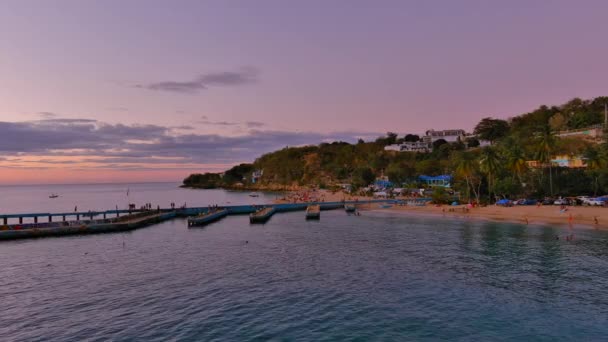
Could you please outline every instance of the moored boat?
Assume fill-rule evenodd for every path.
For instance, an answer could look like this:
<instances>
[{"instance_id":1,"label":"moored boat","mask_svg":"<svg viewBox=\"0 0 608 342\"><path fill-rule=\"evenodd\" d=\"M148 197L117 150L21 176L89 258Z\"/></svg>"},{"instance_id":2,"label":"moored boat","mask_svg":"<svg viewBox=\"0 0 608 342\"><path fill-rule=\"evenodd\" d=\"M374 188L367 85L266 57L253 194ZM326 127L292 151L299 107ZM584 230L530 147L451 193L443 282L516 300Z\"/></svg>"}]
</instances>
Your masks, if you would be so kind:
<instances>
[{"instance_id":1,"label":"moored boat","mask_svg":"<svg viewBox=\"0 0 608 342\"><path fill-rule=\"evenodd\" d=\"M306 209L306 219L320 219L320 205L309 205Z\"/></svg>"},{"instance_id":2,"label":"moored boat","mask_svg":"<svg viewBox=\"0 0 608 342\"><path fill-rule=\"evenodd\" d=\"M250 223L264 223L270 219L270 218L275 212L276 211L274 207L267 207L256 211L255 213L250 214Z\"/></svg>"},{"instance_id":3,"label":"moored boat","mask_svg":"<svg viewBox=\"0 0 608 342\"><path fill-rule=\"evenodd\" d=\"M209 211L201 214L197 216L190 217L187 219L188 223L188 226L192 226L203 225L216 221L228 215L228 209L219 209L221 210Z\"/></svg>"},{"instance_id":4,"label":"moored boat","mask_svg":"<svg viewBox=\"0 0 608 342\"><path fill-rule=\"evenodd\" d=\"M251 197L259 197L259 194L254 192L253 192L248 195Z\"/></svg>"}]
</instances>

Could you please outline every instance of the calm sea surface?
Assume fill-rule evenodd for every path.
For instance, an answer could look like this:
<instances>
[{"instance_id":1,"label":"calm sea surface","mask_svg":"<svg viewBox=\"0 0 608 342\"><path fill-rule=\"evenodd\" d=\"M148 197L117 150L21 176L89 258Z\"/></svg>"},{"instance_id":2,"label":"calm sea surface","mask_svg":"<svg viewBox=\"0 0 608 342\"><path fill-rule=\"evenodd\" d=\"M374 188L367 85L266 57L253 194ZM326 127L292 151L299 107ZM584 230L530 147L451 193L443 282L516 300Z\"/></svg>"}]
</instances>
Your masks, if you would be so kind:
<instances>
[{"instance_id":1,"label":"calm sea surface","mask_svg":"<svg viewBox=\"0 0 608 342\"><path fill-rule=\"evenodd\" d=\"M554 239L569 233L565 228L527 226L366 212L361 216L348 216L342 211L323 212L319 222L305 222L303 212L277 214L266 225L250 226L246 216L233 216L203 228L188 229L182 218L132 232L0 242L0 341L250 341L254 340L309 341L501 340L514 341L606 341L608 334L608 232L577 230L575 242ZM81 210L95 210L127 205L126 185L75 185L61 186L0 187L0 212L71 211L76 204ZM142 184L129 186L131 202L167 205L172 201L192 205L259 203L272 201L276 194L253 199L245 193L177 189L175 184ZM54 201L47 198L52 191L62 196Z\"/></svg>"}]
</instances>

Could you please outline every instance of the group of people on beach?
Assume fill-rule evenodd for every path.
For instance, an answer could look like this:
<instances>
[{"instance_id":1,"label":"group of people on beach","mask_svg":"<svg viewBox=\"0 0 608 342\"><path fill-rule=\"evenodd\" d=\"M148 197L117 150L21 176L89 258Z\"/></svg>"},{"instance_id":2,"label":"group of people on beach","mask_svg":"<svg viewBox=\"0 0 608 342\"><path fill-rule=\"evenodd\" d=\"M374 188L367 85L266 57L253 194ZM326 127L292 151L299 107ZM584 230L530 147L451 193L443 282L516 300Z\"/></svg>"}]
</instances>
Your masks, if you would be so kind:
<instances>
[{"instance_id":1,"label":"group of people on beach","mask_svg":"<svg viewBox=\"0 0 608 342\"><path fill-rule=\"evenodd\" d=\"M291 193L289 193L282 199L290 203L316 202L324 202L326 197L315 190L304 190L302 191L298 191Z\"/></svg>"}]
</instances>

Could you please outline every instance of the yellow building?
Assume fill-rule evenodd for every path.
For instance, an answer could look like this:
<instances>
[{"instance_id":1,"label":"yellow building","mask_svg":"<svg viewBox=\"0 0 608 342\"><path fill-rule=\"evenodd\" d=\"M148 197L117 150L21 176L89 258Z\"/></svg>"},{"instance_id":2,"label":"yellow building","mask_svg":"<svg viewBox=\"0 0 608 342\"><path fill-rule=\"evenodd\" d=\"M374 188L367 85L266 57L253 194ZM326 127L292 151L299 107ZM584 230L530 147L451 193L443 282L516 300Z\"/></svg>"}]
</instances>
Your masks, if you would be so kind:
<instances>
[{"instance_id":1,"label":"yellow building","mask_svg":"<svg viewBox=\"0 0 608 342\"><path fill-rule=\"evenodd\" d=\"M586 168L587 166L585 160L581 156L561 155L555 155L551 160L551 165L555 167L580 168ZM543 165L538 161L534 160L532 161L525 161L529 168L541 168Z\"/></svg>"}]
</instances>

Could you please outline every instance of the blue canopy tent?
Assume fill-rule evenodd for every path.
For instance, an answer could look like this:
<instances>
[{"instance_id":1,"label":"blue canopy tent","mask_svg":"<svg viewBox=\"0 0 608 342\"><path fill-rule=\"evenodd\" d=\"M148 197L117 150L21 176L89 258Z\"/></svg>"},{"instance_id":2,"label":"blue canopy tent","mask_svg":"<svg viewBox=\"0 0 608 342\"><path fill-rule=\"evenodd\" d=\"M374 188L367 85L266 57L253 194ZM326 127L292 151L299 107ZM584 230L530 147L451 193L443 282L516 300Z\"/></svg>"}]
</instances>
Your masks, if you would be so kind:
<instances>
[{"instance_id":1,"label":"blue canopy tent","mask_svg":"<svg viewBox=\"0 0 608 342\"><path fill-rule=\"evenodd\" d=\"M421 182L426 183L426 185L433 187L443 187L447 188L451 187L452 176L450 175L429 176L425 175L422 175L418 177Z\"/></svg>"},{"instance_id":2,"label":"blue canopy tent","mask_svg":"<svg viewBox=\"0 0 608 342\"><path fill-rule=\"evenodd\" d=\"M389 188L393 187L393 183L387 180L376 180L374 184L377 188Z\"/></svg>"}]
</instances>

